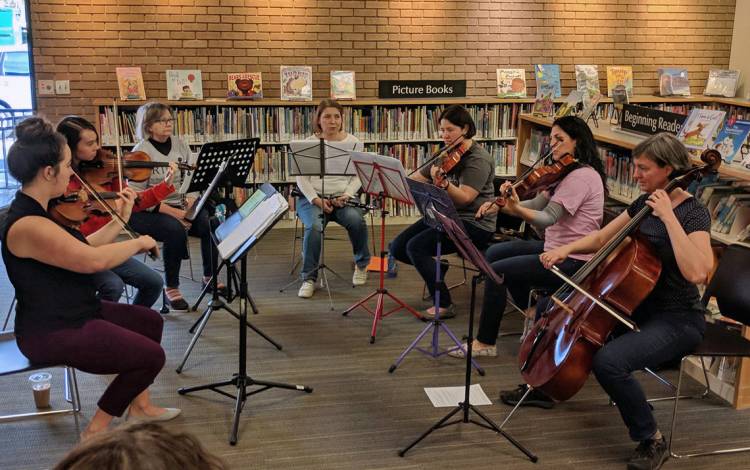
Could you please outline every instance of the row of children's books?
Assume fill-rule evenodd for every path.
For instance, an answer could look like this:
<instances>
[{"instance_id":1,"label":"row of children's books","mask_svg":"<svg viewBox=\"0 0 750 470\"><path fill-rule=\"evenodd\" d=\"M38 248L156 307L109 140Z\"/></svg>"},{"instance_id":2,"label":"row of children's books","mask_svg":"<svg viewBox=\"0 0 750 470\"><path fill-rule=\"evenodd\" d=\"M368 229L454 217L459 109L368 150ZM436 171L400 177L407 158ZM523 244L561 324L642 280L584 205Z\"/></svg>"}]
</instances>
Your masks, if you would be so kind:
<instances>
[{"instance_id":1,"label":"row of children's books","mask_svg":"<svg viewBox=\"0 0 750 470\"><path fill-rule=\"evenodd\" d=\"M308 101L312 100L312 66L280 66L280 99L285 100L293 100ZM166 70L166 88L168 100L204 100L201 70ZM262 72L239 72L227 74L227 99L263 99ZM121 100L147 100L141 67L116 67L116 73ZM337 71L330 71L330 96L334 99L347 100L356 98L355 71Z\"/></svg>"},{"instance_id":2,"label":"row of children's books","mask_svg":"<svg viewBox=\"0 0 750 470\"><path fill-rule=\"evenodd\" d=\"M282 143L290 140L304 138L312 134L315 109L311 106L250 106L246 107L224 106L198 106L175 109L175 134L190 144L194 144L251 137L259 137L263 143ZM381 140L439 140L437 120L443 108L437 105L407 106L344 107L345 130L364 141ZM475 121L478 137L482 139L510 139L514 137L519 115L531 109L528 104L510 103L506 104L470 105L466 106ZM115 124L119 125L120 144L131 145L137 141L135 134L135 112L129 109L123 110L115 117L112 107L103 107L99 117L103 145L115 145Z\"/></svg>"},{"instance_id":3,"label":"row of children's books","mask_svg":"<svg viewBox=\"0 0 750 470\"><path fill-rule=\"evenodd\" d=\"M664 67L657 69L659 80L659 95L664 96L691 96L687 68ZM501 98L521 98L527 96L526 83L526 70L522 68L515 69L496 69L497 87L497 95ZM535 64L533 74L536 81L536 97L547 96L557 99L561 97L560 64ZM711 69L704 90L704 95L727 97L734 97L739 83L740 74L738 70ZM617 88L622 88L629 98L633 93L633 66L606 66L607 95L612 98ZM576 89L592 96L601 92L599 82L599 70L597 65L575 65Z\"/></svg>"}]
</instances>

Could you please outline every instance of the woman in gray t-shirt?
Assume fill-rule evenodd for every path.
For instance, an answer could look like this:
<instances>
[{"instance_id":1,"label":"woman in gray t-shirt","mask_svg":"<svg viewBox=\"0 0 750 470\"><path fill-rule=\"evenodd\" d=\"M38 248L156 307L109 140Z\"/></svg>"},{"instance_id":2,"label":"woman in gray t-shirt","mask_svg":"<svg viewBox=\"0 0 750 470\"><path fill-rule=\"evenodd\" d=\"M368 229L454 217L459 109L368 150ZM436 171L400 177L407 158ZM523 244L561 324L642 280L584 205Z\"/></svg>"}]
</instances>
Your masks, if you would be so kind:
<instances>
[{"instance_id":1,"label":"woman in gray t-shirt","mask_svg":"<svg viewBox=\"0 0 750 470\"><path fill-rule=\"evenodd\" d=\"M472 118L466 109L458 105L451 105L442 112L438 120L441 137L446 146L455 145L463 150L459 163L445 174L438 166L433 165L427 166L411 177L416 181L435 184L444 189L453 202L467 234L479 249L484 249L494 232L496 219L494 214L479 221L474 216L478 209L484 202L492 200L494 195L493 179L494 175L494 162L488 152L472 139L476 133L476 128ZM421 219L396 237L390 244L391 254L401 262L414 265L426 284L433 299L438 288L440 293L440 316L445 319L455 315L449 291L442 282L437 287L435 260L437 242L441 241L441 254L456 253L456 248L452 241L442 233L430 227ZM423 318L432 319L436 313L434 305L422 312ZM442 280L445 276L447 266L443 265L440 271Z\"/></svg>"}]
</instances>

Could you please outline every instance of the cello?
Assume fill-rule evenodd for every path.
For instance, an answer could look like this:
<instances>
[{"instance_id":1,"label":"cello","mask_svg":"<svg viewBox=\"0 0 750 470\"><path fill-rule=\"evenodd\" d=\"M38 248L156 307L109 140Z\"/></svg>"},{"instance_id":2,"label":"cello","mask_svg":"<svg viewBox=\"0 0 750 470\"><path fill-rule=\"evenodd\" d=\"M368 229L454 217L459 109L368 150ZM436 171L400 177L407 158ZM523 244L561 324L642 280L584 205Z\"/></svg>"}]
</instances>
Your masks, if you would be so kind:
<instances>
[{"instance_id":1,"label":"cello","mask_svg":"<svg viewBox=\"0 0 750 470\"><path fill-rule=\"evenodd\" d=\"M604 344L618 322L636 331L636 324L628 318L653 290L661 274L661 262L651 246L635 232L642 220L652 212L651 207L645 206L606 244L569 279L554 266L553 271L566 282L552 297L552 302L525 338L519 351L518 362L524 381L532 388L538 389L558 402L569 399L583 387L592 369L594 355ZM690 181L707 173L716 171L721 162L721 155L715 149L707 149L701 156L704 165L692 168L670 181L664 189L667 193L678 187L685 187Z\"/></svg>"}]
</instances>

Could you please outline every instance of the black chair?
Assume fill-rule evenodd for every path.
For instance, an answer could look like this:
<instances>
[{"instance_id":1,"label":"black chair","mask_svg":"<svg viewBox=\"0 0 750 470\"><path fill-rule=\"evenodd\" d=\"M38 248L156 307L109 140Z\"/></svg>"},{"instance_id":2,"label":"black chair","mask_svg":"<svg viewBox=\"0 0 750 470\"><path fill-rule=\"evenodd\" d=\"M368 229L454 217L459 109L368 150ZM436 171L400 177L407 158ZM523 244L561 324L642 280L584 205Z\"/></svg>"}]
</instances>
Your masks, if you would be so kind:
<instances>
[{"instance_id":1,"label":"black chair","mask_svg":"<svg viewBox=\"0 0 750 470\"><path fill-rule=\"evenodd\" d=\"M73 406L64 409L33 412L0 416L0 422L15 420L33 417L72 413L76 415L77 423L77 413L81 410L75 369L63 364L32 364L21 352L17 346L14 331L0 332L0 377L3 376L56 367L63 367L65 372L65 399Z\"/></svg>"},{"instance_id":2,"label":"black chair","mask_svg":"<svg viewBox=\"0 0 750 470\"><path fill-rule=\"evenodd\" d=\"M731 245L724 252L720 260L716 271L702 298L702 303L706 305L711 297L715 297L722 316L729 318L746 326L750 326L750 260L750 248L739 245ZM705 370L704 357L732 357L739 358L750 357L750 340L749 340L719 324L708 323L703 341L696 350L682 360L676 388L673 416L669 441L669 450L672 457L681 458L748 451L750 447L726 449L707 452L698 452L679 455L673 448L676 426L679 395L685 361L692 356L698 356Z\"/></svg>"}]
</instances>

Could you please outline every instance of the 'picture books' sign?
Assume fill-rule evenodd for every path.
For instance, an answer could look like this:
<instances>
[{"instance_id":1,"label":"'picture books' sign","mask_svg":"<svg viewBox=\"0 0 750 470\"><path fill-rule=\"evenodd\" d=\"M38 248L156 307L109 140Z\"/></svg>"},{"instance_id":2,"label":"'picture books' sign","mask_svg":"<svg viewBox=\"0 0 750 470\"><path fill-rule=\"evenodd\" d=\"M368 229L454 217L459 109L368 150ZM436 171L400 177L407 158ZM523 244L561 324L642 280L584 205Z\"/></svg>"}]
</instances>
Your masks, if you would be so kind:
<instances>
[{"instance_id":1,"label":"'picture books' sign","mask_svg":"<svg viewBox=\"0 0 750 470\"><path fill-rule=\"evenodd\" d=\"M684 115L628 104L624 104L621 125L621 129L649 135L653 135L662 132L670 133L674 135L678 134L686 118Z\"/></svg>"},{"instance_id":2,"label":"'picture books' sign","mask_svg":"<svg viewBox=\"0 0 750 470\"><path fill-rule=\"evenodd\" d=\"M466 80L380 80L378 98L431 98L454 97L466 97Z\"/></svg>"}]
</instances>

